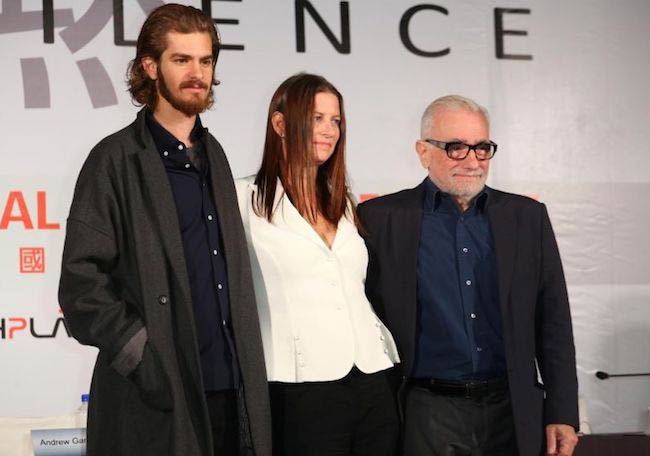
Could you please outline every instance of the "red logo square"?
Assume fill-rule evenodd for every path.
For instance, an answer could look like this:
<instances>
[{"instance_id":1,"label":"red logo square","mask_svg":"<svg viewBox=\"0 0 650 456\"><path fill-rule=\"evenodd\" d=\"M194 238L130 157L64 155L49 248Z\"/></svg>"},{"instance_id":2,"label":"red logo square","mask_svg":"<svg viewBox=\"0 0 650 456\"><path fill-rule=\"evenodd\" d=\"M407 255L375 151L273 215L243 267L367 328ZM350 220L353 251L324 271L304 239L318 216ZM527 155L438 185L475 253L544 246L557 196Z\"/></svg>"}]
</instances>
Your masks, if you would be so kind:
<instances>
[{"instance_id":1,"label":"red logo square","mask_svg":"<svg viewBox=\"0 0 650 456\"><path fill-rule=\"evenodd\" d=\"M24 247L20 249L20 273L45 273L45 256L43 247Z\"/></svg>"}]
</instances>

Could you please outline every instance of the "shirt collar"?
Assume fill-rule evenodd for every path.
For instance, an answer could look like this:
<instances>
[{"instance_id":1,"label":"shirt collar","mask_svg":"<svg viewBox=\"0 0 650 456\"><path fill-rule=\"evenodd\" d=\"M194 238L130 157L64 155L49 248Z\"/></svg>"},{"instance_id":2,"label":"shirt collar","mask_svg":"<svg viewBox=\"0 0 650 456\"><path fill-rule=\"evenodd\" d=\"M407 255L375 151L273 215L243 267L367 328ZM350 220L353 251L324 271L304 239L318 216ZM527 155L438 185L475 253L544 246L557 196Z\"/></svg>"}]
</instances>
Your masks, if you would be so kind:
<instances>
[{"instance_id":1,"label":"shirt collar","mask_svg":"<svg viewBox=\"0 0 650 456\"><path fill-rule=\"evenodd\" d=\"M161 155L166 156L175 153L185 153L186 145L180 141L162 126L157 121L154 117L152 112L147 109L145 119L148 128L158 151ZM199 117L197 114L194 126L190 134L193 144L200 140L201 140L203 127Z\"/></svg>"},{"instance_id":2,"label":"shirt collar","mask_svg":"<svg viewBox=\"0 0 650 456\"><path fill-rule=\"evenodd\" d=\"M451 207L447 205L450 203L456 207L450 195L440 190L428 176L425 180L425 195L423 207L425 212L433 212L441 208L441 204L444 207ZM475 206L481 214L485 209L489 193L489 189L486 185L474 199L469 210L472 210Z\"/></svg>"}]
</instances>

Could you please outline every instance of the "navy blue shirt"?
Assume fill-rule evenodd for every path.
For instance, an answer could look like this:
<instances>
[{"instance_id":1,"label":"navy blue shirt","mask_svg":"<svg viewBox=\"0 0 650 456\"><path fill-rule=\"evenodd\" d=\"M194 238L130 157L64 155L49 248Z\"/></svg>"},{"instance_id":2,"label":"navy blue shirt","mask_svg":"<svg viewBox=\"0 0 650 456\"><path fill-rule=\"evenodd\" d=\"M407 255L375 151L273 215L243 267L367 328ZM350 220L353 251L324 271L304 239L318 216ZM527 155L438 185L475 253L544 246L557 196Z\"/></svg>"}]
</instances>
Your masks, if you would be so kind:
<instances>
[{"instance_id":1,"label":"navy blue shirt","mask_svg":"<svg viewBox=\"0 0 650 456\"><path fill-rule=\"evenodd\" d=\"M198 117L191 133L192 147L188 148L157 122L151 113L147 112L146 121L164 165L174 197L181 234L195 318L204 387L206 391L216 391L236 388L239 383L239 369L232 335L227 273L220 232L218 213L212 198L208 164L203 142L204 130Z\"/></svg>"},{"instance_id":2,"label":"navy blue shirt","mask_svg":"<svg viewBox=\"0 0 650 456\"><path fill-rule=\"evenodd\" d=\"M484 190L475 199L471 207L462 213L451 197L441 191L427 178L417 268L418 323L416 356L412 376L419 378L452 379L478 379L504 375L506 366L502 336L495 254L489 222L484 210L489 198L488 192Z\"/></svg>"}]
</instances>

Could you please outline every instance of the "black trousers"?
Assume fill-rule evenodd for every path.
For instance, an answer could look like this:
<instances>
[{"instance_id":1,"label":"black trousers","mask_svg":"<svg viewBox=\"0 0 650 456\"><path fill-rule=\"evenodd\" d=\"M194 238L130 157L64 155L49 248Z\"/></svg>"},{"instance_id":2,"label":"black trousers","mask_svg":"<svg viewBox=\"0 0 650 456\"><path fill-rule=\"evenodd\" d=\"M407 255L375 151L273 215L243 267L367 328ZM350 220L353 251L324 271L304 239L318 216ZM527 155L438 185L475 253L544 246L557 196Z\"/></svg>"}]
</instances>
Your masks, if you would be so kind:
<instances>
[{"instance_id":1,"label":"black trousers","mask_svg":"<svg viewBox=\"0 0 650 456\"><path fill-rule=\"evenodd\" d=\"M206 397L212 432L214 454L220 456L237 456L239 453L239 431L237 405L237 394L235 390L224 390L226 391L206 392Z\"/></svg>"},{"instance_id":2,"label":"black trousers","mask_svg":"<svg viewBox=\"0 0 650 456\"><path fill-rule=\"evenodd\" d=\"M273 426L273 456L393 456L396 450L399 428L395 396L389 384L386 371L366 375L355 367L347 376L339 380L327 382L288 383L274 382L269 383Z\"/></svg>"},{"instance_id":3,"label":"black trousers","mask_svg":"<svg viewBox=\"0 0 650 456\"><path fill-rule=\"evenodd\" d=\"M518 454L511 405L508 391L492 392L478 399L437 394L423 387L409 387L406 394L404 428L404 456L512 456Z\"/></svg>"}]
</instances>

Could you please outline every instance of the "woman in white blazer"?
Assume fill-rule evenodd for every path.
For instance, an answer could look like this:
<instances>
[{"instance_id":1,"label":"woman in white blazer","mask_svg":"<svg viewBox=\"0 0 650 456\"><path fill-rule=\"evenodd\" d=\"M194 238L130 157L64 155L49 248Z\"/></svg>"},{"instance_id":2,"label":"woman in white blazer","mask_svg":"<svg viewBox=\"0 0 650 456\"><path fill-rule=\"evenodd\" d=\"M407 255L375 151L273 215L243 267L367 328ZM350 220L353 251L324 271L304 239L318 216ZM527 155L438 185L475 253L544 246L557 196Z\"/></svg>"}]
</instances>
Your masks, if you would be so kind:
<instances>
[{"instance_id":1,"label":"woman in white blazer","mask_svg":"<svg viewBox=\"0 0 650 456\"><path fill-rule=\"evenodd\" d=\"M257 175L235 182L248 242L261 327L272 406L274 454L283 456L348 455L388 456L394 454L398 432L396 403L387 378L388 372L399 359L392 335L375 314L364 292L368 256L364 242L358 233L358 222L346 180L345 161L345 117L342 97L335 87L320 76L300 73L281 83L270 103L262 165Z\"/></svg>"}]
</instances>

